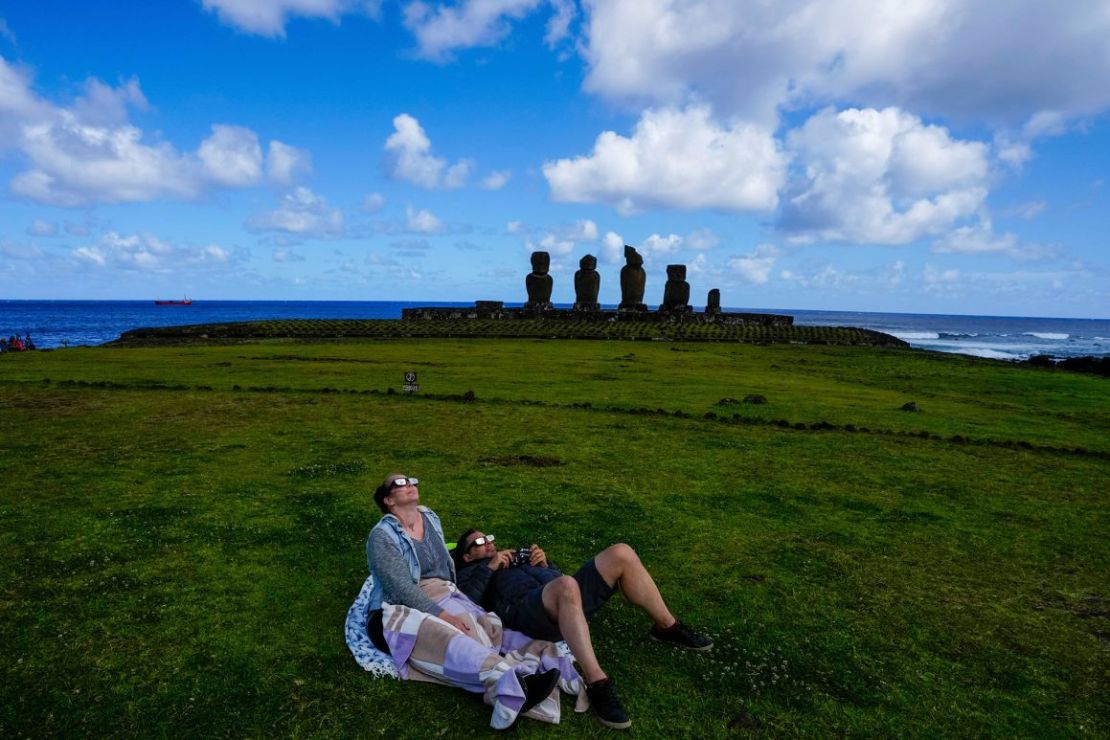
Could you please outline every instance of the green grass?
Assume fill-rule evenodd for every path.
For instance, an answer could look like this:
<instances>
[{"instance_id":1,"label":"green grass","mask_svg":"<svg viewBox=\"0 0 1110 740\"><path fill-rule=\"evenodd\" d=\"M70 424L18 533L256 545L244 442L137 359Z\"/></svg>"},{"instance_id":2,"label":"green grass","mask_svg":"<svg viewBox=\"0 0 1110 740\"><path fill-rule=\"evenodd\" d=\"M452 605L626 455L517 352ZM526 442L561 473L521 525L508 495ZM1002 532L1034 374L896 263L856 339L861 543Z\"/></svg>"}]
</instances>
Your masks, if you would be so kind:
<instances>
[{"instance_id":1,"label":"green grass","mask_svg":"<svg viewBox=\"0 0 1110 740\"><path fill-rule=\"evenodd\" d=\"M223 346L76 349L0 357L0 522L1 736L484 735L489 710L461 691L371 678L352 661L341 636L344 615L365 575L364 537L378 517L369 493L387 471L421 476L423 499L443 517L449 539L476 524L507 543L540 541L552 559L571 569L609 542L626 541L637 549L677 614L714 635L718 646L706 656L677 653L645 639L645 619L616 597L592 627L600 658L618 684L639 735L729 737L740 735L1104 736L1108 714L1110 387L1100 378L910 351L860 348L598 341L390 339L319 343L273 341ZM607 735L593 717L574 715L567 700L560 727L524 723L521 736ZM420 395L389 394L407 369L420 372ZM768 405L715 405L760 392ZM921 412L899 410L912 399Z\"/></svg>"}]
</instances>

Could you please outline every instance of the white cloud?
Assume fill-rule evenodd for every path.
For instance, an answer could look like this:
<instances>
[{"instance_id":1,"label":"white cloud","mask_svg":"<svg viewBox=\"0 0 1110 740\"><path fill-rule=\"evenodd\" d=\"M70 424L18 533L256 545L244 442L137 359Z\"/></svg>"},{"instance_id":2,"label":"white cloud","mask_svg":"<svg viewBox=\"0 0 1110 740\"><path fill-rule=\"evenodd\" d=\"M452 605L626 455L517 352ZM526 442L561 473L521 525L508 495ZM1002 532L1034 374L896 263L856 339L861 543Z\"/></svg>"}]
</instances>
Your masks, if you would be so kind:
<instances>
[{"instance_id":1,"label":"white cloud","mask_svg":"<svg viewBox=\"0 0 1110 740\"><path fill-rule=\"evenodd\" d=\"M32 261L37 262L47 254L36 245L24 243L14 243L5 241L0 238L0 256L4 257L8 260ZM0 262L0 268L11 266Z\"/></svg>"},{"instance_id":2,"label":"white cloud","mask_svg":"<svg viewBox=\"0 0 1110 740\"><path fill-rule=\"evenodd\" d=\"M279 263L287 263L300 262L304 261L304 257L290 249L284 248L273 249L271 254L272 260Z\"/></svg>"},{"instance_id":3,"label":"white cloud","mask_svg":"<svg viewBox=\"0 0 1110 740\"><path fill-rule=\"evenodd\" d=\"M510 179L512 174L512 170L503 170L493 172L486 176L481 183L482 188L488 190L498 190L504 187Z\"/></svg>"},{"instance_id":4,"label":"white cloud","mask_svg":"<svg viewBox=\"0 0 1110 740\"><path fill-rule=\"evenodd\" d=\"M592 241L598 239L598 229L596 223L591 220L587 219L578 221L570 231L568 236L576 241Z\"/></svg>"},{"instance_id":5,"label":"white cloud","mask_svg":"<svg viewBox=\"0 0 1110 740\"><path fill-rule=\"evenodd\" d=\"M646 110L629 139L609 130L599 135L590 155L544 163L543 170L555 202L607 203L626 216L651 207L691 209L711 208L729 211L757 211L773 209L777 202L777 192L784 179L786 161L769 129L739 122L724 128L713 122L709 107L700 105L681 109Z\"/></svg>"},{"instance_id":6,"label":"white cloud","mask_svg":"<svg viewBox=\"0 0 1110 740\"><path fill-rule=\"evenodd\" d=\"M537 241L530 238L525 240L525 249L529 252L540 250L549 252L553 257L565 257L571 254L577 244L596 241L599 233L596 223L588 218L569 225L560 227L546 231ZM509 233L528 233L528 229L518 222L511 222L510 226L515 225L515 230ZM553 265L554 270L560 265Z\"/></svg>"},{"instance_id":7,"label":"white cloud","mask_svg":"<svg viewBox=\"0 0 1110 740\"><path fill-rule=\"evenodd\" d=\"M220 263L227 263L231 258L231 253L226 249L217 244L212 243L204 247L200 254L202 259Z\"/></svg>"},{"instance_id":8,"label":"white cloud","mask_svg":"<svg viewBox=\"0 0 1110 740\"><path fill-rule=\"evenodd\" d=\"M815 115L787 138L802 172L792 183L778 225L794 242L835 241L881 244L905 244L924 236L937 234L978 210L986 199L988 168L986 144L952 139L945 128L925 124L918 118L892 107L880 111L851 109L839 112L827 109Z\"/></svg>"},{"instance_id":9,"label":"white cloud","mask_svg":"<svg viewBox=\"0 0 1110 740\"><path fill-rule=\"evenodd\" d=\"M336 236L343 233L343 216L341 210L329 208L324 198L301 186L282 196L279 207L271 212L250 216L245 225L251 232L275 231L298 235L320 237Z\"/></svg>"},{"instance_id":10,"label":"white cloud","mask_svg":"<svg viewBox=\"0 0 1110 740\"><path fill-rule=\"evenodd\" d=\"M8 40L8 41L14 45L18 42L14 33L7 24L3 18L0 18L0 36Z\"/></svg>"},{"instance_id":11,"label":"white cloud","mask_svg":"<svg viewBox=\"0 0 1110 740\"><path fill-rule=\"evenodd\" d=\"M1016 216L1023 219L1029 220L1035 218L1045 211L1048 206L1046 201L1040 200L1027 202L1015 205L1009 211L1010 215Z\"/></svg>"},{"instance_id":12,"label":"white cloud","mask_svg":"<svg viewBox=\"0 0 1110 740\"><path fill-rule=\"evenodd\" d=\"M922 278L923 283L926 290L934 290L945 286L949 286L961 282L961 273L959 269L954 268L942 269L927 263L923 269Z\"/></svg>"},{"instance_id":13,"label":"white cloud","mask_svg":"<svg viewBox=\"0 0 1110 740\"><path fill-rule=\"evenodd\" d=\"M550 0L554 12L548 21L545 31L545 41L549 47L553 47L561 41L570 36L570 26L576 16L576 6L574 0Z\"/></svg>"},{"instance_id":14,"label":"white cloud","mask_svg":"<svg viewBox=\"0 0 1110 740\"><path fill-rule=\"evenodd\" d=\"M538 242L534 242L530 239L526 241L526 249L528 252L539 251L545 251L556 258L570 255L573 251L575 244L573 240L559 237L552 233L546 233Z\"/></svg>"},{"instance_id":15,"label":"white cloud","mask_svg":"<svg viewBox=\"0 0 1110 740\"><path fill-rule=\"evenodd\" d=\"M365 196L361 205L361 210L367 213L372 214L376 213L381 210L385 203L385 198L380 193L374 192Z\"/></svg>"},{"instance_id":16,"label":"white cloud","mask_svg":"<svg viewBox=\"0 0 1110 740\"><path fill-rule=\"evenodd\" d=\"M95 202L117 203L153 200L162 197L193 199L201 189L198 167L167 143L145 144L140 129L130 125L108 128L85 125L68 111L61 111L55 120L24 125L20 147L32 164L32 168L17 174L10 184L12 193L51 205L77 206Z\"/></svg>"},{"instance_id":17,"label":"white cloud","mask_svg":"<svg viewBox=\"0 0 1110 740\"><path fill-rule=\"evenodd\" d=\"M124 236L112 230L99 237L95 243L75 248L71 253L78 261L98 268L109 268L130 271L160 273L176 272L182 269L192 269L225 265L233 260L233 255L225 248L215 243L198 248L173 244L148 233L138 233Z\"/></svg>"},{"instance_id":18,"label":"white cloud","mask_svg":"<svg viewBox=\"0 0 1110 740\"><path fill-rule=\"evenodd\" d=\"M865 107L894 104L928 114L1015 123L1040 110L1062 111L1071 116L1094 113L1110 105L1110 57L1105 51L1110 32L1110 11L1103 0L1050 3L1039 0L932 0L900 3L887 0L796 0L774 3L755 0L590 0L582 53L589 67L585 87L610 99L678 106L693 100L705 100L724 113L773 126L781 109L851 100Z\"/></svg>"},{"instance_id":19,"label":"white cloud","mask_svg":"<svg viewBox=\"0 0 1110 740\"><path fill-rule=\"evenodd\" d=\"M995 234L990 219L983 219L977 224L956 228L934 243L931 250L935 253L978 254L991 253L999 253L1018 260L1031 260L1057 256L1059 252L1058 247L1021 243L1017 235L1013 233Z\"/></svg>"},{"instance_id":20,"label":"white cloud","mask_svg":"<svg viewBox=\"0 0 1110 740\"><path fill-rule=\"evenodd\" d=\"M256 133L247 128L217 124L195 153L182 153L168 142L146 139L142 130L127 121L128 108L144 109L148 105L137 80L131 79L114 88L92 78L84 83L83 92L68 108L56 106L36 96L30 87L30 78L0 58L0 156L10 147L18 150L27 166L10 181L9 188L16 195L52 205L73 207L99 203L143 202L161 198L194 199L212 186L243 187L258 183L263 157ZM275 165L279 170L281 155L300 151L277 142Z\"/></svg>"},{"instance_id":21,"label":"white cloud","mask_svg":"<svg viewBox=\"0 0 1110 740\"><path fill-rule=\"evenodd\" d=\"M406 227L412 232L428 234L435 234L444 232L446 230L442 221L428 210L420 209L415 209L410 206L406 207Z\"/></svg>"},{"instance_id":22,"label":"white cloud","mask_svg":"<svg viewBox=\"0 0 1110 740\"><path fill-rule=\"evenodd\" d=\"M652 234L641 242L637 247L638 251L647 259L675 252L683 243L682 237L673 233L665 237L663 237L658 234Z\"/></svg>"},{"instance_id":23,"label":"white cloud","mask_svg":"<svg viewBox=\"0 0 1110 740\"><path fill-rule=\"evenodd\" d=\"M755 284L764 284L769 281L771 272L780 253L777 247L767 244L759 246L753 251L741 257L728 260L728 266L741 276L747 282Z\"/></svg>"},{"instance_id":24,"label":"white cloud","mask_svg":"<svg viewBox=\"0 0 1110 740\"><path fill-rule=\"evenodd\" d=\"M4 58L0 55L0 155L6 148L17 145L21 127L24 123L45 118L51 115L53 108L34 95L31 89L29 74L9 64Z\"/></svg>"},{"instance_id":25,"label":"white cloud","mask_svg":"<svg viewBox=\"0 0 1110 740\"><path fill-rule=\"evenodd\" d=\"M506 228L505 226L506 233L513 234L522 233L527 229L522 222L518 220L514 220L506 223Z\"/></svg>"},{"instance_id":26,"label":"white cloud","mask_svg":"<svg viewBox=\"0 0 1110 740\"><path fill-rule=\"evenodd\" d=\"M665 237L655 233L645 239L638 246L638 251L649 260L654 257L672 253L681 249L708 250L719 244L719 239L710 229L698 229L685 236L672 233Z\"/></svg>"},{"instance_id":27,"label":"white cloud","mask_svg":"<svg viewBox=\"0 0 1110 740\"><path fill-rule=\"evenodd\" d=\"M446 160L431 154L431 143L417 119L408 114L400 114L393 119L395 131L386 139L385 148L387 155L387 171L391 177L408 182L427 189L446 188L458 188L464 185L473 167L473 163L465 158L449 166Z\"/></svg>"},{"instance_id":28,"label":"white cloud","mask_svg":"<svg viewBox=\"0 0 1110 740\"><path fill-rule=\"evenodd\" d=\"M455 50L479 46L492 46L507 35L511 29L510 20L518 20L543 4L543 0L462 0L455 5L435 4L415 0L404 7L404 25L415 35L418 45L417 54L423 58L435 61L448 61Z\"/></svg>"},{"instance_id":29,"label":"white cloud","mask_svg":"<svg viewBox=\"0 0 1110 740\"><path fill-rule=\"evenodd\" d=\"M617 264L623 262L623 250L625 242L622 236L615 232L610 231L605 234L602 243L602 252L601 257L603 262L607 264Z\"/></svg>"},{"instance_id":30,"label":"white cloud","mask_svg":"<svg viewBox=\"0 0 1110 740\"><path fill-rule=\"evenodd\" d=\"M1005 128L995 133L993 145L997 158L1015 170L1020 170L1024 164L1034 157L1032 144L1036 139L1048 136L1058 136L1068 132L1069 124L1067 115L1060 111L1050 110L1042 110L1032 114L1018 132Z\"/></svg>"},{"instance_id":31,"label":"white cloud","mask_svg":"<svg viewBox=\"0 0 1110 740\"><path fill-rule=\"evenodd\" d=\"M311 156L306 150L291 146L276 140L272 140L269 145L267 160L267 175L270 181L278 185L291 186L300 174L311 172Z\"/></svg>"},{"instance_id":32,"label":"white cloud","mask_svg":"<svg viewBox=\"0 0 1110 740\"><path fill-rule=\"evenodd\" d=\"M851 292L861 295L872 295L878 291L893 291L899 289L905 277L905 263L899 260L890 264L860 271L849 271L831 264L800 271L782 270L779 274L781 279L795 284L804 289L812 289L825 292Z\"/></svg>"},{"instance_id":33,"label":"white cloud","mask_svg":"<svg viewBox=\"0 0 1110 740\"><path fill-rule=\"evenodd\" d=\"M286 24L290 18L297 17L324 19L338 24L343 14L360 11L376 18L380 8L381 0L202 0L203 7L210 12L215 12L223 23L233 26L243 32L272 37L284 37Z\"/></svg>"},{"instance_id":34,"label":"white cloud","mask_svg":"<svg viewBox=\"0 0 1110 740\"><path fill-rule=\"evenodd\" d=\"M42 219L35 219L27 230L29 235L44 237L51 237L56 236L58 232L58 228L56 224Z\"/></svg>"},{"instance_id":35,"label":"white cloud","mask_svg":"<svg viewBox=\"0 0 1110 740\"><path fill-rule=\"evenodd\" d=\"M128 108L133 107L139 110L147 110L148 102L141 90L137 78L132 78L115 89L92 77L84 83L84 94L75 101L72 110L76 117L87 124L98 126L116 126L128 122Z\"/></svg>"},{"instance_id":36,"label":"white cloud","mask_svg":"<svg viewBox=\"0 0 1110 740\"><path fill-rule=\"evenodd\" d=\"M198 150L198 155L208 177L220 184L232 187L244 187L257 184L261 177L263 158L262 150L255 132L244 127L217 124L212 126L212 134L202 142Z\"/></svg>"},{"instance_id":37,"label":"white cloud","mask_svg":"<svg viewBox=\"0 0 1110 740\"><path fill-rule=\"evenodd\" d=\"M711 249L720 243L720 239L711 229L703 228L694 231L687 235L684 240L685 246L691 249L702 251Z\"/></svg>"}]
</instances>

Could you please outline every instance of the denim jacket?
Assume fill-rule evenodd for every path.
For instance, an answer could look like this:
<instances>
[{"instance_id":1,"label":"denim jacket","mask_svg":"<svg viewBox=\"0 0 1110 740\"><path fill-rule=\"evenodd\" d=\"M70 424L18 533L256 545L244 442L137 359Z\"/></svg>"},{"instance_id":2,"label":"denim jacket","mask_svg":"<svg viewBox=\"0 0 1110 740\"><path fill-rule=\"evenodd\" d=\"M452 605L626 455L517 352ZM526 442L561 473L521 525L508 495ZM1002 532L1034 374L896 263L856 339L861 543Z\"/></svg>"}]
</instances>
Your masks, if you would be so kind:
<instances>
[{"instance_id":1,"label":"denim jacket","mask_svg":"<svg viewBox=\"0 0 1110 740\"><path fill-rule=\"evenodd\" d=\"M366 544L368 565L373 575L374 565L372 536L375 531L380 529L386 532L403 557L409 568L409 574L414 584L420 581L421 569L414 542L405 531L399 519L392 514L385 514L371 531ZM374 578L369 605L370 610L379 609L383 600L390 600L384 595L382 582L380 576ZM442 525L437 515L426 506L419 506L418 510L425 515L439 541L445 542ZM453 559L451 560L452 580L455 576Z\"/></svg>"}]
</instances>

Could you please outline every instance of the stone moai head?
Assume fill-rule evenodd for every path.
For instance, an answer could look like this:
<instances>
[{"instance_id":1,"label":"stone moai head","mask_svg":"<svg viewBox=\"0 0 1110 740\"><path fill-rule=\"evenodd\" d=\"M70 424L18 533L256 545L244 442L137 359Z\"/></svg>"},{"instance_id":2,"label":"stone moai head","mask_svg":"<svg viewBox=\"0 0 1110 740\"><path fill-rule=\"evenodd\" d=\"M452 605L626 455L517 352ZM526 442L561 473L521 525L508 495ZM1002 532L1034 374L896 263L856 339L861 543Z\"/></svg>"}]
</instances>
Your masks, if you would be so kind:
<instances>
[{"instance_id":1,"label":"stone moai head","mask_svg":"<svg viewBox=\"0 0 1110 740\"><path fill-rule=\"evenodd\" d=\"M597 260L595 256L587 254L580 259L580 268L584 270L595 270L597 266Z\"/></svg>"},{"instance_id":2,"label":"stone moai head","mask_svg":"<svg viewBox=\"0 0 1110 740\"><path fill-rule=\"evenodd\" d=\"M624 254L627 266L638 267L643 266L643 258L633 246L625 245L624 250Z\"/></svg>"},{"instance_id":3,"label":"stone moai head","mask_svg":"<svg viewBox=\"0 0 1110 740\"><path fill-rule=\"evenodd\" d=\"M673 265L668 265L666 269L668 280L673 281L684 281L686 277L686 266L681 264L671 264Z\"/></svg>"},{"instance_id":4,"label":"stone moai head","mask_svg":"<svg viewBox=\"0 0 1110 740\"><path fill-rule=\"evenodd\" d=\"M715 288L708 291L707 302L707 310L720 310L720 290Z\"/></svg>"},{"instance_id":5,"label":"stone moai head","mask_svg":"<svg viewBox=\"0 0 1110 740\"><path fill-rule=\"evenodd\" d=\"M536 251L531 253L531 261L533 273L541 275L545 275L549 272L550 262L550 256L548 252L544 251Z\"/></svg>"}]
</instances>

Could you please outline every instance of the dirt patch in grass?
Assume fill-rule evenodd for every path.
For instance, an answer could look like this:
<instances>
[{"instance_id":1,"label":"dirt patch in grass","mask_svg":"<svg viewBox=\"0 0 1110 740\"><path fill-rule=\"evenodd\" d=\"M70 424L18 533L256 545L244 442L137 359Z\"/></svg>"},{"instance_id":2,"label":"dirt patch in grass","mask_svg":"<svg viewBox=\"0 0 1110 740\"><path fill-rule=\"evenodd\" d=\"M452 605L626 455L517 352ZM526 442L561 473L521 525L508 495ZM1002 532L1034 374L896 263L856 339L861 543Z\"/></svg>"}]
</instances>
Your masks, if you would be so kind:
<instances>
[{"instance_id":1,"label":"dirt patch in grass","mask_svg":"<svg viewBox=\"0 0 1110 740\"><path fill-rule=\"evenodd\" d=\"M481 462L507 467L520 466L542 468L560 466L564 465L563 461L553 457L526 455L512 455L494 458L484 458Z\"/></svg>"}]
</instances>

